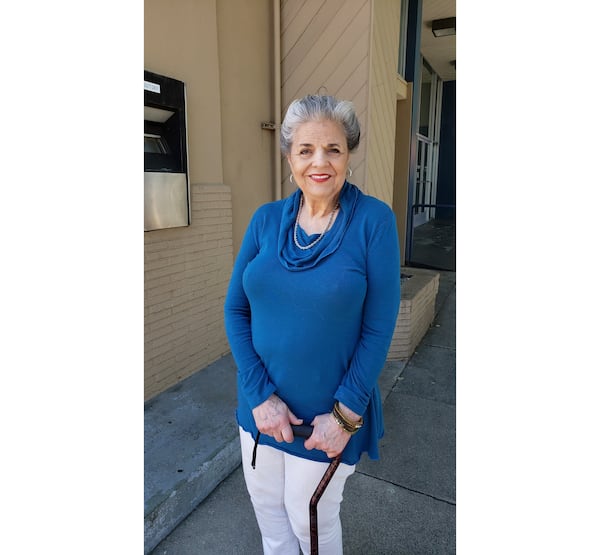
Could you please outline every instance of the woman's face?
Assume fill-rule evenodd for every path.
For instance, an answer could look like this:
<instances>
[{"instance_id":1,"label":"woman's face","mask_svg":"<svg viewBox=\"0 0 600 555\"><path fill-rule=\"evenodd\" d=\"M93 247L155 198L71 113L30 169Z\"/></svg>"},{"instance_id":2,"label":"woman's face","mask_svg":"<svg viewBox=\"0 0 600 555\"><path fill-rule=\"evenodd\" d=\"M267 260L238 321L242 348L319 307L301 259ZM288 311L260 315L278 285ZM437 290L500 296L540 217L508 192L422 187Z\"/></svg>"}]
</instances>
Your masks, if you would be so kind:
<instances>
[{"instance_id":1,"label":"woman's face","mask_svg":"<svg viewBox=\"0 0 600 555\"><path fill-rule=\"evenodd\" d=\"M290 153L287 157L295 181L308 200L321 201L329 201L336 197L344 184L349 161L349 154L346 137L340 123L328 120L304 122L296 130L292 144Z\"/></svg>"}]
</instances>

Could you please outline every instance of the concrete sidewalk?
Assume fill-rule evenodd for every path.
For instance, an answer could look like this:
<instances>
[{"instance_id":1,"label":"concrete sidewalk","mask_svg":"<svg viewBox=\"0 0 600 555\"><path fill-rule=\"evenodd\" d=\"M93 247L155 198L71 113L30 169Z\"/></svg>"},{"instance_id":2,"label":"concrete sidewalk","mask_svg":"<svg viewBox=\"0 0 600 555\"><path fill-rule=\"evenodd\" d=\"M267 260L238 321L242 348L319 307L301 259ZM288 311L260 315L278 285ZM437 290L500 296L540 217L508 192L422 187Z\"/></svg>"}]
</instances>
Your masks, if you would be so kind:
<instances>
[{"instance_id":1,"label":"concrete sidewalk","mask_svg":"<svg viewBox=\"0 0 600 555\"><path fill-rule=\"evenodd\" d=\"M436 317L431 327L408 362L387 362L379 381L384 403L385 435L380 444L381 460L373 461L364 456L347 483L341 510L345 555L382 555L386 554L427 555L451 555L455 553L455 423L456 355L455 332L455 272L440 272L440 283L436 303ZM262 554L260 535L243 479L242 469L238 466L215 490L152 551L152 555Z\"/></svg>"}]
</instances>

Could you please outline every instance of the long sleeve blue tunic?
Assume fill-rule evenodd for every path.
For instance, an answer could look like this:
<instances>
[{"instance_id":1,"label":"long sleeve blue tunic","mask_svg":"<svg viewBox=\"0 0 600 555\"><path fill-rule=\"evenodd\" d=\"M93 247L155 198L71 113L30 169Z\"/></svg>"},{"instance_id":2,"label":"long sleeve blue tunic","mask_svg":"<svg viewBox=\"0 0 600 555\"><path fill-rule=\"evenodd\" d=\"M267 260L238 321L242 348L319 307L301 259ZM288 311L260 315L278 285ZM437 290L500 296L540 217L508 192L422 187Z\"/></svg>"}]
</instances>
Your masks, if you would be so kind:
<instances>
[{"instance_id":1,"label":"long sleeve blue tunic","mask_svg":"<svg viewBox=\"0 0 600 555\"><path fill-rule=\"evenodd\" d=\"M305 251L298 249L293 242L294 224L300 201L300 189L284 200L269 203L259 208L251 219L234 266L225 304L225 327L237 369L238 405L236 413L238 424L256 438L257 428L251 411L275 392L297 417L309 425L316 415L329 413L337 399L364 418L364 425L350 440L342 454L342 462L356 464L365 450L373 460L378 458L378 441L383 435L382 405L377 380L385 361L395 326L400 300L400 260L398 239L394 214L384 202L362 193L355 185L346 182L340 193L340 210L332 227L314 247ZM325 462L329 460L324 451L304 449L304 439L295 439L293 443L277 443L271 436L261 435L260 442L304 458ZM297 235L301 244L310 244L318 235L306 235L300 227Z\"/></svg>"}]
</instances>

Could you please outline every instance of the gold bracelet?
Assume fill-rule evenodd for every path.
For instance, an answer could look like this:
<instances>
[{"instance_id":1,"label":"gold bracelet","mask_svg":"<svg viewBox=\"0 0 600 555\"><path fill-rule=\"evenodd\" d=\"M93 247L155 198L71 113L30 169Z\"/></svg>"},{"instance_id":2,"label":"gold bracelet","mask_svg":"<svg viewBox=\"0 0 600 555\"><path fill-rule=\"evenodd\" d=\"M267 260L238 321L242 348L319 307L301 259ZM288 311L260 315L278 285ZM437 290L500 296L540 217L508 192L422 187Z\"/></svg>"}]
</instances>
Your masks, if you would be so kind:
<instances>
[{"instance_id":1,"label":"gold bracelet","mask_svg":"<svg viewBox=\"0 0 600 555\"><path fill-rule=\"evenodd\" d=\"M339 405L339 401L336 401L334 408L338 415L348 426L353 427L361 427L363 424L363 418L359 416L359 420L355 422L349 420L342 412Z\"/></svg>"},{"instance_id":2,"label":"gold bracelet","mask_svg":"<svg viewBox=\"0 0 600 555\"><path fill-rule=\"evenodd\" d=\"M348 428L339 418L332 410L331 414L339 426L345 431L352 435L352 434L356 433L357 429L356 430Z\"/></svg>"},{"instance_id":3,"label":"gold bracelet","mask_svg":"<svg viewBox=\"0 0 600 555\"><path fill-rule=\"evenodd\" d=\"M339 402L336 402L333 407L332 414L337 423L346 431L352 434L356 433L363 425L363 418L361 417L357 422L353 422L344 416L339 406Z\"/></svg>"}]
</instances>

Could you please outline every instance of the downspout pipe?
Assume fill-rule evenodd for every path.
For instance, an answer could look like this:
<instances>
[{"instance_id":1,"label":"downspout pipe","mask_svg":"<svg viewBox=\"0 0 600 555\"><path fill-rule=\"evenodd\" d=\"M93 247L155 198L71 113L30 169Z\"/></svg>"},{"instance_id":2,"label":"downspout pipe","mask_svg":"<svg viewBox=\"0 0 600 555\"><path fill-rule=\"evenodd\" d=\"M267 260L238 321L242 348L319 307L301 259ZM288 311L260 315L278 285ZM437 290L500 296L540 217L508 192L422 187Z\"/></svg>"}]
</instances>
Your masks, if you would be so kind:
<instances>
[{"instance_id":1,"label":"downspout pipe","mask_svg":"<svg viewBox=\"0 0 600 555\"><path fill-rule=\"evenodd\" d=\"M275 125L274 148L273 146L274 154L275 200L280 200L283 196L281 156L280 139L281 117L281 23L280 0L273 0L273 50L274 54L273 71L274 121Z\"/></svg>"}]
</instances>

